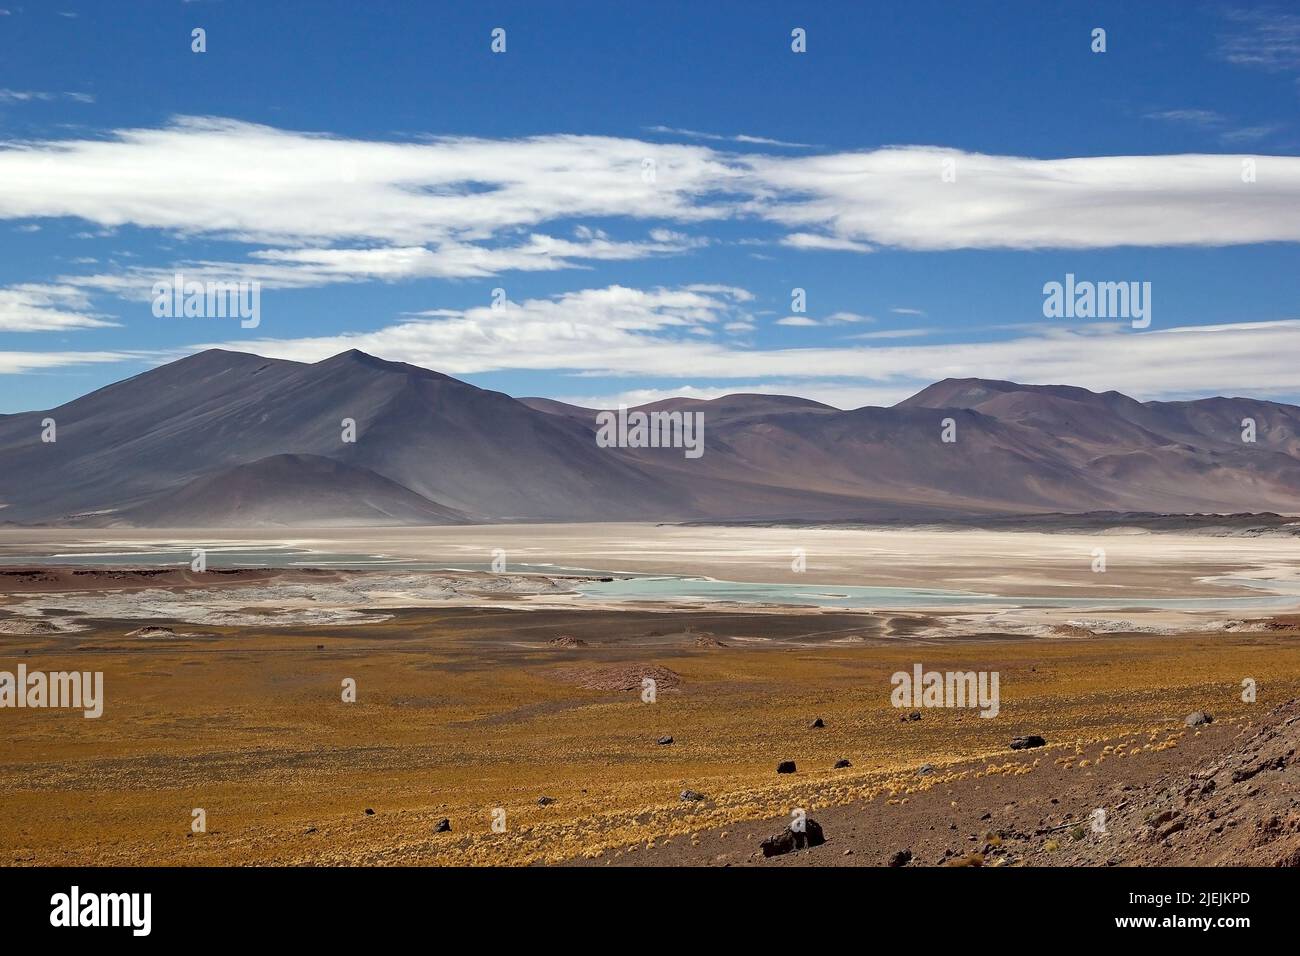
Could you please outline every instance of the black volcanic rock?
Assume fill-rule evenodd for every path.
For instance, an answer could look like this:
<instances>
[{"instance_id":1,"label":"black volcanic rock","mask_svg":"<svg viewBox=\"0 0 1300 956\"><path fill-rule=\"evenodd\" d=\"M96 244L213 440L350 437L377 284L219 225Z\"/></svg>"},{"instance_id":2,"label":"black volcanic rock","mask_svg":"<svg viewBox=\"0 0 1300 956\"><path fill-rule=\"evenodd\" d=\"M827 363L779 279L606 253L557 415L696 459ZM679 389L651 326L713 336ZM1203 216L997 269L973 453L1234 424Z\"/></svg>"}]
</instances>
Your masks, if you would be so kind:
<instances>
[{"instance_id":1,"label":"black volcanic rock","mask_svg":"<svg viewBox=\"0 0 1300 956\"><path fill-rule=\"evenodd\" d=\"M784 854L798 850L822 845L826 842L823 829L814 819L805 818L801 828L797 829L792 824L774 836L764 839L760 844L760 848L765 858Z\"/></svg>"}]
</instances>

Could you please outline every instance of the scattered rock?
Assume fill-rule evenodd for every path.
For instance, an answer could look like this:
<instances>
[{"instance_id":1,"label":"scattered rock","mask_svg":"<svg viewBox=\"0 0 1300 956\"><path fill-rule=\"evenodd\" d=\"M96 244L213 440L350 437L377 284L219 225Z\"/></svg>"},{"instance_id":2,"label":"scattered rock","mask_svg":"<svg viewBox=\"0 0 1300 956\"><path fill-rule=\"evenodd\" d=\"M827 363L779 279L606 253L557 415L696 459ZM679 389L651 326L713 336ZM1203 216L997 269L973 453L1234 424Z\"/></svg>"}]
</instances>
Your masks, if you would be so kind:
<instances>
[{"instance_id":1,"label":"scattered rock","mask_svg":"<svg viewBox=\"0 0 1300 956\"><path fill-rule=\"evenodd\" d=\"M813 819L805 818L802 828L796 832L790 825L777 835L764 839L760 845L764 858L785 854L794 851L825 844L825 837L822 827Z\"/></svg>"},{"instance_id":2,"label":"scattered rock","mask_svg":"<svg viewBox=\"0 0 1300 956\"><path fill-rule=\"evenodd\" d=\"M1203 711L1194 711L1186 717L1184 722L1187 727L1196 727L1212 723L1214 718L1211 714Z\"/></svg>"},{"instance_id":3,"label":"scattered rock","mask_svg":"<svg viewBox=\"0 0 1300 956\"><path fill-rule=\"evenodd\" d=\"M562 635L547 642L549 646L562 647L580 647L587 646L588 642L575 637L571 635Z\"/></svg>"},{"instance_id":4,"label":"scattered rock","mask_svg":"<svg viewBox=\"0 0 1300 956\"><path fill-rule=\"evenodd\" d=\"M698 802L707 799L704 795L696 791L689 789L681 791L680 800L688 802Z\"/></svg>"},{"instance_id":5,"label":"scattered rock","mask_svg":"<svg viewBox=\"0 0 1300 956\"><path fill-rule=\"evenodd\" d=\"M783 761L778 764L776 771L779 774L792 774L796 772L796 765L794 761Z\"/></svg>"},{"instance_id":6,"label":"scattered rock","mask_svg":"<svg viewBox=\"0 0 1300 956\"><path fill-rule=\"evenodd\" d=\"M1043 737L1035 735L1017 736L1011 740L1010 745L1011 749L1016 750L1035 748L1045 746L1046 742Z\"/></svg>"},{"instance_id":7,"label":"scattered rock","mask_svg":"<svg viewBox=\"0 0 1300 956\"><path fill-rule=\"evenodd\" d=\"M126 637L153 639L174 639L179 636L172 628L163 626L149 625L127 632Z\"/></svg>"},{"instance_id":8,"label":"scattered rock","mask_svg":"<svg viewBox=\"0 0 1300 956\"><path fill-rule=\"evenodd\" d=\"M449 819L443 818L435 824L434 831L436 833L440 833L451 832L451 825Z\"/></svg>"},{"instance_id":9,"label":"scattered rock","mask_svg":"<svg viewBox=\"0 0 1300 956\"><path fill-rule=\"evenodd\" d=\"M890 858L887 865L894 868L905 866L911 861L913 857L912 853L908 848L895 852Z\"/></svg>"},{"instance_id":10,"label":"scattered rock","mask_svg":"<svg viewBox=\"0 0 1300 956\"><path fill-rule=\"evenodd\" d=\"M658 738L657 743L659 745L670 745L674 743L674 739L671 735L666 735Z\"/></svg>"},{"instance_id":11,"label":"scattered rock","mask_svg":"<svg viewBox=\"0 0 1300 956\"><path fill-rule=\"evenodd\" d=\"M1051 629L1051 634L1057 636L1066 637L1085 638L1098 636L1094 631L1081 625L1066 623L1054 625Z\"/></svg>"},{"instance_id":12,"label":"scattered rock","mask_svg":"<svg viewBox=\"0 0 1300 956\"><path fill-rule=\"evenodd\" d=\"M913 711L899 717L900 722L906 722L919 721L923 718L919 711Z\"/></svg>"},{"instance_id":13,"label":"scattered rock","mask_svg":"<svg viewBox=\"0 0 1300 956\"><path fill-rule=\"evenodd\" d=\"M834 765L834 769L839 769L848 768L852 766L851 762L847 759L841 759L836 761Z\"/></svg>"},{"instance_id":14,"label":"scattered rock","mask_svg":"<svg viewBox=\"0 0 1300 956\"><path fill-rule=\"evenodd\" d=\"M1187 825L1187 821L1184 817L1172 821L1157 833L1157 839L1162 840L1177 832L1182 831Z\"/></svg>"}]
</instances>

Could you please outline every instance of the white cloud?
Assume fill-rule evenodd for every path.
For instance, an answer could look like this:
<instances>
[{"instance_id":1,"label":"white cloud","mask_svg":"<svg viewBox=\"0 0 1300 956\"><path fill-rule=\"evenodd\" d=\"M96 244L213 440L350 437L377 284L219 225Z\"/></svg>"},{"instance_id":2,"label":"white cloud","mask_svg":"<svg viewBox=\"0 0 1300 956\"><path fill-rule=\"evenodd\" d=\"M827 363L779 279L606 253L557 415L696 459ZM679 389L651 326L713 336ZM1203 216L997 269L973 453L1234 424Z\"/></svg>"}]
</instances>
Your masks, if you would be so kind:
<instances>
[{"instance_id":1,"label":"white cloud","mask_svg":"<svg viewBox=\"0 0 1300 956\"><path fill-rule=\"evenodd\" d=\"M121 129L103 138L17 142L0 145L0 218L76 217L107 231L129 224L178 236L214 235L260 246L263 258L284 250L306 250L304 262L280 255L286 269L317 275L337 273L329 258L364 253L391 259L420 248L446 261L433 274L453 274L461 261L473 276L496 268L480 247L499 253L506 269L550 258L614 258L688 249L708 238L687 239L663 224L703 224L719 220L766 220L788 227L787 248L863 251L882 245L911 249L1006 248L1093 248L1130 245L1211 245L1300 240L1300 157L1257 157L1257 183L1241 183L1241 157L1232 155L1119 156L1045 160L977 154L942 148L910 147L810 156L725 153L703 145L665 144L610 137L561 135L499 140L458 137L409 142L351 140L216 118L182 118L161 129ZM551 252L517 240L545 222L618 218L651 224L650 242L619 242L591 230L570 246L540 233ZM955 163L956 182L941 181L942 161Z\"/></svg>"},{"instance_id":2,"label":"white cloud","mask_svg":"<svg viewBox=\"0 0 1300 956\"><path fill-rule=\"evenodd\" d=\"M621 404L632 407L671 398L680 397L709 400L732 394L797 395L841 409L851 409L868 405L885 406L892 405L914 393L914 389L895 387L876 388L806 380L797 382L769 382L698 386L684 385L670 389L652 388L641 388L606 394L561 397L556 400L589 408L615 408Z\"/></svg>"},{"instance_id":3,"label":"white cloud","mask_svg":"<svg viewBox=\"0 0 1300 956\"><path fill-rule=\"evenodd\" d=\"M640 376L675 381L821 382L839 381L839 387L908 392L945 377L976 377L1113 389L1141 398L1215 394L1294 394L1294 356L1300 353L1300 319L1135 331L1116 324L1045 324L1015 332L1007 339L961 342L759 349L728 339L701 340L691 332L746 320L744 290L704 292L687 288L642 290L613 286L512 303L498 310L485 306L415 316L374 332L294 339L243 339L215 344L277 357L313 362L351 348L459 375L514 369L559 371L585 376Z\"/></svg>"},{"instance_id":4,"label":"white cloud","mask_svg":"<svg viewBox=\"0 0 1300 956\"><path fill-rule=\"evenodd\" d=\"M1282 124L1264 124L1255 126L1239 128L1225 131L1220 136L1220 140L1225 143L1245 143L1265 138L1279 131L1284 128Z\"/></svg>"},{"instance_id":5,"label":"white cloud","mask_svg":"<svg viewBox=\"0 0 1300 956\"><path fill-rule=\"evenodd\" d=\"M73 351L41 352L0 351L0 374L17 374L63 367L100 363L114 363L143 357L139 353L116 352L77 352Z\"/></svg>"},{"instance_id":6,"label":"white cloud","mask_svg":"<svg viewBox=\"0 0 1300 956\"><path fill-rule=\"evenodd\" d=\"M837 311L820 320L803 315L792 315L777 320L774 324L779 326L798 327L812 327L851 323L866 323L876 321L871 317L848 311Z\"/></svg>"},{"instance_id":7,"label":"white cloud","mask_svg":"<svg viewBox=\"0 0 1300 956\"><path fill-rule=\"evenodd\" d=\"M1177 109L1154 112L1146 114L1146 118L1178 123L1183 123L1198 126L1209 126L1224 123L1224 117L1215 111L1203 109L1189 108L1187 109Z\"/></svg>"},{"instance_id":8,"label":"white cloud","mask_svg":"<svg viewBox=\"0 0 1300 956\"><path fill-rule=\"evenodd\" d=\"M1274 9L1241 10L1229 9L1226 14L1232 25L1219 39L1219 55L1227 61L1239 65L1259 68L1274 72L1300 70L1300 16Z\"/></svg>"},{"instance_id":9,"label":"white cloud","mask_svg":"<svg viewBox=\"0 0 1300 956\"><path fill-rule=\"evenodd\" d=\"M810 233L799 232L790 234L782 238L781 244L792 248L812 250L833 251L872 252L872 247L868 244L852 239L821 235Z\"/></svg>"},{"instance_id":10,"label":"white cloud","mask_svg":"<svg viewBox=\"0 0 1300 956\"><path fill-rule=\"evenodd\" d=\"M1273 241L1300 242L1300 157L1257 157L1257 182L1242 183L1242 157L1233 155L1120 156L1046 160L969 153L948 149L908 147L857 153L788 158L747 157L750 174L778 197L763 204L763 215L797 231L815 227L834 239L914 249L1011 248L1019 249L1186 245L1216 246ZM941 181L945 159L955 164L955 182Z\"/></svg>"},{"instance_id":11,"label":"white cloud","mask_svg":"<svg viewBox=\"0 0 1300 956\"><path fill-rule=\"evenodd\" d=\"M29 102L48 102L63 99L81 103L93 103L95 99L94 95L76 92L23 91L10 89L0 89L0 103Z\"/></svg>"},{"instance_id":12,"label":"white cloud","mask_svg":"<svg viewBox=\"0 0 1300 956\"><path fill-rule=\"evenodd\" d=\"M649 132L674 135L687 138L752 145L764 145L793 148L808 149L815 148L810 144L790 142L766 137L743 134L726 135L703 132L694 130L657 125L645 128Z\"/></svg>"},{"instance_id":13,"label":"white cloud","mask_svg":"<svg viewBox=\"0 0 1300 956\"><path fill-rule=\"evenodd\" d=\"M0 151L0 217L75 216L108 228L129 224L187 235L214 234L262 243L303 245L355 241L403 246L488 239L508 229L528 228L547 220L608 216L693 222L721 216L725 211L705 196L734 173L707 148L601 137L549 136L518 140L447 138L417 143L348 140L214 118L181 118L166 128L119 130L107 138L12 144ZM653 182L643 176L643 160L653 160Z\"/></svg>"},{"instance_id":14,"label":"white cloud","mask_svg":"<svg viewBox=\"0 0 1300 956\"><path fill-rule=\"evenodd\" d=\"M34 332L106 327L118 324L90 312L90 304L83 290L65 285L37 284L21 284L0 288L0 332Z\"/></svg>"},{"instance_id":15,"label":"white cloud","mask_svg":"<svg viewBox=\"0 0 1300 956\"><path fill-rule=\"evenodd\" d=\"M853 335L848 338L855 340L886 340L922 337L931 334L933 330L927 329L888 329Z\"/></svg>"}]
</instances>

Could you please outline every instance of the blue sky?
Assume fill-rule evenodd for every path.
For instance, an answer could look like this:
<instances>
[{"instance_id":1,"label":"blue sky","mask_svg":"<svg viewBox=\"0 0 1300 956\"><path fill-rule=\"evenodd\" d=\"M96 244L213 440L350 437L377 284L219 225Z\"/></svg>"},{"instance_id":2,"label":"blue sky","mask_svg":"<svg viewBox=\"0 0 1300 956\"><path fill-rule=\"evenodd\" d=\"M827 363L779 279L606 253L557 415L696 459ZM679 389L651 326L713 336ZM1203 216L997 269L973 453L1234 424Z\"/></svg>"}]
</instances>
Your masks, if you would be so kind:
<instances>
[{"instance_id":1,"label":"blue sky","mask_svg":"<svg viewBox=\"0 0 1300 956\"><path fill-rule=\"evenodd\" d=\"M891 403L942 376L973 375L1118 389L1145 399L1237 393L1300 400L1300 11L1294 5L1043 3L575 3L375 4L157 0L127 4L0 1L0 412L47 407L211 344L308 361L351 347L422 364L504 392L600 403L753 390L805 395L844 407ZM223 318L156 318L150 306L152 283L179 272L191 279L259 282L258 327ZM1044 318L1043 286L1070 273L1082 280L1151 283L1151 321ZM807 52L791 51L793 28L806 30ZM489 49L495 27L507 31L504 54ZM206 30L206 53L192 52L192 29ZM793 289L805 289L807 312L791 312ZM1095 27L1105 28L1106 52L1091 51Z\"/></svg>"}]
</instances>

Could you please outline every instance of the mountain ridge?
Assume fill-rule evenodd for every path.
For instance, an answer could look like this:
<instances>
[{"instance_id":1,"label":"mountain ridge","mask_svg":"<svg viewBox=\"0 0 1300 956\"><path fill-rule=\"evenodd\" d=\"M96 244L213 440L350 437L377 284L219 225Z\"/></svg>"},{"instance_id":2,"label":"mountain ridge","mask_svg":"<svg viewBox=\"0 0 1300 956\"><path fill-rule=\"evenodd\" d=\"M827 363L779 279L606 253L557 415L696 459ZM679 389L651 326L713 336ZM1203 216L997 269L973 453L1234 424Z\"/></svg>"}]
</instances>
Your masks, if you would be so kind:
<instances>
[{"instance_id":1,"label":"mountain ridge","mask_svg":"<svg viewBox=\"0 0 1300 956\"><path fill-rule=\"evenodd\" d=\"M517 399L420 366L384 360L354 348L311 364L215 348L198 352L45 410L0 416L0 516L12 523L158 524L183 518L188 506L198 522L252 515L255 523L530 521L848 519L879 517L1108 511L1169 513L1300 512L1300 408L1279 402L1224 396L1180 402L1140 402L1118 392L980 379L944 378L891 407L869 406L847 410L792 396L735 393L708 400L682 396L636 406L628 411L700 414L706 454L688 459L679 448L599 447L595 409L538 398ZM222 497L221 475L240 480L240 503ZM43 419L56 419L56 442L41 442ZM1243 442L1243 418L1256 421L1256 443ZM276 483L301 484L298 501Z\"/></svg>"}]
</instances>

